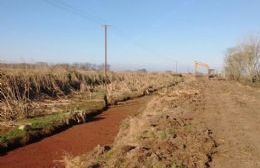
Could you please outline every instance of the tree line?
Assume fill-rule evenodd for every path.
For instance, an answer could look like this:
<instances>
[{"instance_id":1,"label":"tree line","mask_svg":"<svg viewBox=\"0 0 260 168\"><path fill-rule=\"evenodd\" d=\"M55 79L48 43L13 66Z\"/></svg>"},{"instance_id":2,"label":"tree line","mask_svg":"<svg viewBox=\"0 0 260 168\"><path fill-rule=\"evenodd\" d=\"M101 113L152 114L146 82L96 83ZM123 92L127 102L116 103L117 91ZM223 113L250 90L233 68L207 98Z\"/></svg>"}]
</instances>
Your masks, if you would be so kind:
<instances>
[{"instance_id":1,"label":"tree line","mask_svg":"<svg viewBox=\"0 0 260 168\"><path fill-rule=\"evenodd\" d=\"M90 63L71 63L73 64L65 63L52 64L45 62L38 62L34 63L0 63L0 69L3 68L21 69L31 69L48 68L61 68L69 70L73 69L88 70L100 71L104 69L104 65L102 64L99 65ZM108 69L110 69L110 65L108 65Z\"/></svg>"}]
</instances>

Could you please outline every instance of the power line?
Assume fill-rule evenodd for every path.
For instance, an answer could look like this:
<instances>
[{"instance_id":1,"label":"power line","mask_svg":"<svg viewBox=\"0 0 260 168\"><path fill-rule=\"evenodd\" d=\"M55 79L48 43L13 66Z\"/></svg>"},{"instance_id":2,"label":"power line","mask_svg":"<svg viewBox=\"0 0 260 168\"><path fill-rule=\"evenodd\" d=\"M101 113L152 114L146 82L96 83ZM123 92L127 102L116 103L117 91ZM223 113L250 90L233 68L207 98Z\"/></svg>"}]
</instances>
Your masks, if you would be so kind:
<instances>
[{"instance_id":1,"label":"power line","mask_svg":"<svg viewBox=\"0 0 260 168\"><path fill-rule=\"evenodd\" d=\"M122 37L126 38L124 40L126 39L135 46L151 54L150 56L153 56L155 58L162 57L162 55L155 50L154 50L150 48L148 48L142 44L137 42L138 41L132 40L134 39L129 38L125 35L124 31L121 30L115 26L114 25L112 31L114 31L118 33L116 34L115 35L119 34L117 35L122 38ZM177 64L178 61L175 59L168 56L166 56L164 55L163 57L172 61L175 62L175 71L177 71L177 66L178 62Z\"/></svg>"},{"instance_id":2,"label":"power line","mask_svg":"<svg viewBox=\"0 0 260 168\"><path fill-rule=\"evenodd\" d=\"M65 1L57 0L44 0L42 1L46 2L54 7L58 8L62 10L65 10L75 15L77 15L84 19L87 19L92 21L99 25L101 25L103 23L108 23L102 18L98 17L88 14L89 15L83 14L83 12L86 13L86 11L82 11L73 7L67 3L63 2ZM123 37L128 39L128 42L130 39L130 43L131 43L140 48L143 50L150 50L146 48L142 44L138 43L135 41L126 37L126 33L117 27L116 26L112 26L114 27L112 31L117 32L114 34L122 38L124 38ZM150 51L151 53L155 53L154 51ZM94 18L96 19L93 19Z\"/></svg>"},{"instance_id":3,"label":"power line","mask_svg":"<svg viewBox=\"0 0 260 168\"><path fill-rule=\"evenodd\" d=\"M42 0L52 6L71 13L72 14L76 15L82 18L93 22L98 25L100 25L103 23L107 23L107 21L105 21L105 19L92 15L89 12L80 10L81 9L76 8L65 2L61 0ZM152 56L155 58L161 57L163 56L154 50L146 47L143 44L139 43L132 39L127 37L126 33L119 28L115 26L113 26L114 28L113 27L112 33L120 37L120 38L127 39L127 41L131 43L135 46L151 54L150 56ZM177 61L172 59L174 58L169 57L164 55L164 57L173 61L175 62ZM117 32L115 33L113 33L113 32Z\"/></svg>"},{"instance_id":4,"label":"power line","mask_svg":"<svg viewBox=\"0 0 260 168\"><path fill-rule=\"evenodd\" d=\"M97 22L101 23L105 23L108 21L106 20L105 19L100 17L96 15L90 14L93 13L93 10L89 9L91 8L86 8L86 6L83 6L85 7L83 8L88 10L84 10L84 11L78 8L76 8L69 4L64 2L63 0L55 0L56 2L68 7L69 8L73 10L75 10L83 14L83 15L87 13L87 14L89 18L94 18L91 20L95 19Z\"/></svg>"},{"instance_id":5,"label":"power line","mask_svg":"<svg viewBox=\"0 0 260 168\"><path fill-rule=\"evenodd\" d=\"M58 8L62 10L64 10L80 17L83 19L89 20L90 21L96 24L101 25L99 24L104 23L104 20L100 18L96 17L95 17L91 15L85 11L84 12L84 13L78 9L75 8L68 4L63 1L51 0L43 0L43 1L56 8Z\"/></svg>"}]
</instances>

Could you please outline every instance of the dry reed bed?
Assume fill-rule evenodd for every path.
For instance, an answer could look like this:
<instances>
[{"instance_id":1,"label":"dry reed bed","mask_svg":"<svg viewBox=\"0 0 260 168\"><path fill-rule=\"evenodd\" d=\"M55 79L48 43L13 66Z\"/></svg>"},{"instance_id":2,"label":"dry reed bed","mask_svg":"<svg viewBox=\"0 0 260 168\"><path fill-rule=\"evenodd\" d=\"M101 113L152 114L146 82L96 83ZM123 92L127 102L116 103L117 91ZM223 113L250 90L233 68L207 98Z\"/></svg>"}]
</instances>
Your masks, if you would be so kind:
<instances>
[{"instance_id":1,"label":"dry reed bed","mask_svg":"<svg viewBox=\"0 0 260 168\"><path fill-rule=\"evenodd\" d=\"M36 69L11 69L5 68L0 71L0 120L14 120L24 118L32 117L43 114L43 112L35 111L35 109L44 109L39 105L45 100L63 99L65 95L70 95L76 92L82 92L91 95L91 92L102 92L104 93L107 88L107 96L110 103L112 105L115 101L127 99L131 97L139 96L150 90L156 89L160 87L166 86L176 81L176 77L169 73L147 73L127 72L115 73L111 72L107 77L103 76L102 72L94 71L84 71L75 69L71 70L60 68L50 68ZM105 89L105 84L109 85Z\"/></svg>"},{"instance_id":2,"label":"dry reed bed","mask_svg":"<svg viewBox=\"0 0 260 168\"><path fill-rule=\"evenodd\" d=\"M47 68L43 69L2 69L0 72L0 101L1 105L0 112L0 120L14 120L23 118L32 117L31 111L34 107L32 102L35 102L43 100L47 98L58 98L63 96L68 95L76 91L90 90L105 83L105 78L101 73L93 71L89 71L69 70L58 68L59 69L51 68Z\"/></svg>"},{"instance_id":3,"label":"dry reed bed","mask_svg":"<svg viewBox=\"0 0 260 168\"><path fill-rule=\"evenodd\" d=\"M107 89L107 96L110 104L113 104L117 102L117 101L121 101L132 97L136 97L148 94L151 92L155 91L162 88L171 86L183 80L181 77L171 73L155 73L129 72L127 72L122 73L118 73L114 76L117 80L112 80L112 82L108 84Z\"/></svg>"}]
</instances>

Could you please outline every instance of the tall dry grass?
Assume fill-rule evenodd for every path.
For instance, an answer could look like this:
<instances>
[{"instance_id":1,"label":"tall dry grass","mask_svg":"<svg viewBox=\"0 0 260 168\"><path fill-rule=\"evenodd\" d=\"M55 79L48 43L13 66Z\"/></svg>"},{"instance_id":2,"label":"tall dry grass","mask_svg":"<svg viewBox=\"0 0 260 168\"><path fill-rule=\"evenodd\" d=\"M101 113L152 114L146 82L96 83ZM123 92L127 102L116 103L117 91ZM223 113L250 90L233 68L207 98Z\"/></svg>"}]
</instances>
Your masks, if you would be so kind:
<instances>
[{"instance_id":1,"label":"tall dry grass","mask_svg":"<svg viewBox=\"0 0 260 168\"><path fill-rule=\"evenodd\" d=\"M102 71L92 70L85 70L78 68L72 68L61 66L38 66L32 65L6 66L0 66L0 120L14 120L33 116L32 112L35 104L45 99L57 99L75 92L86 91L94 92L98 90L106 90L107 98L112 103L119 100L124 100L125 98L139 96L150 90L154 90L164 86L170 85L176 81L176 77L170 73L157 73L135 72L109 72L107 77L104 76Z\"/></svg>"},{"instance_id":2,"label":"tall dry grass","mask_svg":"<svg viewBox=\"0 0 260 168\"><path fill-rule=\"evenodd\" d=\"M172 84L173 84L179 80L181 80L181 78L176 77L174 74L170 73L161 73L157 72L157 73L135 72L123 72L119 73L116 73L116 75L113 75L110 83L108 84L107 89L107 96L109 100L113 103L113 101L120 100L129 97L135 97L146 94L149 94L149 91L157 90L157 89L168 86Z\"/></svg>"},{"instance_id":3,"label":"tall dry grass","mask_svg":"<svg viewBox=\"0 0 260 168\"><path fill-rule=\"evenodd\" d=\"M19 118L23 118L29 116L30 110L30 106L32 101L39 101L47 97L50 98L56 98L64 96L76 91L85 90L90 90L95 87L104 84L106 80L102 74L102 73L95 71L91 71L71 70L60 68L45 68L41 69L33 68L20 69L14 68L2 68L0 71L0 101L1 105L0 112L0 119L9 120L13 120Z\"/></svg>"}]
</instances>

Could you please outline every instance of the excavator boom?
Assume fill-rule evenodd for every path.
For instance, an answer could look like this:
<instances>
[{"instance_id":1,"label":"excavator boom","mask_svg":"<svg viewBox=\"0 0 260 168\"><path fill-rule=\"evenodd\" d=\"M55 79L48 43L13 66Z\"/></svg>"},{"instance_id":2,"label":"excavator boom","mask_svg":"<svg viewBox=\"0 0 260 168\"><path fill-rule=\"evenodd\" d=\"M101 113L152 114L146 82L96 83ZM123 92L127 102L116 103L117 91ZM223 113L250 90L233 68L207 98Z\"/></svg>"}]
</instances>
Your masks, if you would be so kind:
<instances>
[{"instance_id":1,"label":"excavator boom","mask_svg":"<svg viewBox=\"0 0 260 168\"><path fill-rule=\"evenodd\" d=\"M201 62L194 61L196 62L194 62L195 68L195 73L196 77L198 74L198 68L203 67L207 68L208 74L209 72L209 65L205 63Z\"/></svg>"}]
</instances>

